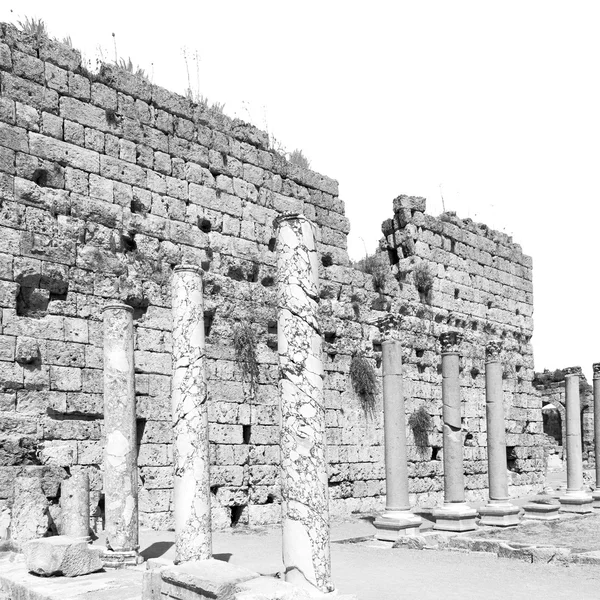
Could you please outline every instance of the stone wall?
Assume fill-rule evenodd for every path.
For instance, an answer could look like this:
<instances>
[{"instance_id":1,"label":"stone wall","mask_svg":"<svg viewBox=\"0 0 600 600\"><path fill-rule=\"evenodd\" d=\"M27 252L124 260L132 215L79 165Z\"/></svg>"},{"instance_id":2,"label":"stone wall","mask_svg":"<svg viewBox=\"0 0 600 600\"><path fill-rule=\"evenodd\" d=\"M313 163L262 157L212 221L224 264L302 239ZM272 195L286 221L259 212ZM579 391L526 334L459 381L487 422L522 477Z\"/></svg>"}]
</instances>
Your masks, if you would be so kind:
<instances>
[{"instance_id":1,"label":"stone wall","mask_svg":"<svg viewBox=\"0 0 600 600\"><path fill-rule=\"evenodd\" d=\"M371 320L389 310L404 312L409 412L423 403L435 419L427 453L412 447L412 500L431 504L441 499L440 387L438 333L450 327L466 328L471 335L463 362L467 478L470 497L485 497L485 423L483 391L483 342L494 327L507 336L507 396L509 439L515 453L513 483L519 493L540 482L541 459L534 447L541 426L540 399L531 392L531 263L506 237L452 218L442 222L423 214L424 204L403 222L403 207L385 227L393 269L381 252L359 271L349 263L346 242L349 226L335 181L292 164L269 148L268 135L251 126L206 109L116 67L104 64L97 75L83 69L79 52L55 42L24 35L10 25L0 27L0 504L8 501L14 476L25 469L45 478L48 496L56 500L60 479L75 468L89 471L96 512L101 512L103 411L101 309L116 298L134 307L141 524L156 527L172 526L172 429L170 419L171 330L170 289L172 268L185 261L200 264L204 270L214 525L273 522L279 519L279 403L277 391L277 335L273 217L286 211L301 212L317 224L321 287L320 320L324 337L325 392L332 514L380 508L385 490L380 392L376 393L373 411L355 394L348 374L353 356L362 351L379 376L379 335ZM256 338L258 381L254 387L233 352L234 333L249 323ZM417 256L436 268L431 303L421 302L403 267ZM413 259L395 260L400 253L412 237Z\"/></svg>"}]
</instances>

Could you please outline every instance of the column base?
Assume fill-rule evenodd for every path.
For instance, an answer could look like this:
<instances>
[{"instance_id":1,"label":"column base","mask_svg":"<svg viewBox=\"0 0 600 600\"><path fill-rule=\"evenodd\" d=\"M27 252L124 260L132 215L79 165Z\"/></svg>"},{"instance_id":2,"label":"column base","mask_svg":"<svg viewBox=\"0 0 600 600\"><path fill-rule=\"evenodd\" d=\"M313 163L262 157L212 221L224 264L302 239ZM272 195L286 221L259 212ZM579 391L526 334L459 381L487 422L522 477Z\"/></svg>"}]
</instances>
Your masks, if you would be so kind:
<instances>
[{"instance_id":1,"label":"column base","mask_svg":"<svg viewBox=\"0 0 600 600\"><path fill-rule=\"evenodd\" d=\"M560 504L560 511L565 512L581 514L585 514L593 512L593 501L592 496L582 491L577 491L569 492L568 489L565 495L559 498Z\"/></svg>"},{"instance_id":2,"label":"column base","mask_svg":"<svg viewBox=\"0 0 600 600\"><path fill-rule=\"evenodd\" d=\"M519 516L520 508L509 502L491 502L478 510L481 518L479 524L481 526L487 526L506 527L518 525L520 520Z\"/></svg>"},{"instance_id":3,"label":"column base","mask_svg":"<svg viewBox=\"0 0 600 600\"><path fill-rule=\"evenodd\" d=\"M559 519L559 514L560 504L539 504L533 503L531 504L524 505L524 511L523 520L530 520L553 521Z\"/></svg>"},{"instance_id":4,"label":"column base","mask_svg":"<svg viewBox=\"0 0 600 600\"><path fill-rule=\"evenodd\" d=\"M593 508L596 509L600 509L600 489L596 489L592 492Z\"/></svg>"},{"instance_id":5,"label":"column base","mask_svg":"<svg viewBox=\"0 0 600 600\"><path fill-rule=\"evenodd\" d=\"M408 511L386 511L375 519L373 524L376 529L375 537L380 540L391 541L395 541L401 536L414 536L419 534L419 530L422 520L419 516L414 514Z\"/></svg>"},{"instance_id":6,"label":"column base","mask_svg":"<svg viewBox=\"0 0 600 600\"><path fill-rule=\"evenodd\" d=\"M100 554L100 558L103 563L105 569L119 569L131 567L134 567L143 562L143 557L139 554L137 550L129 551L115 551L104 549Z\"/></svg>"},{"instance_id":7,"label":"column base","mask_svg":"<svg viewBox=\"0 0 600 600\"><path fill-rule=\"evenodd\" d=\"M432 515L435 519L435 523L433 529L437 530L461 532L475 530L477 527L475 520L477 516L477 511L470 507L465 502L459 503L446 503L441 507L433 510Z\"/></svg>"}]
</instances>

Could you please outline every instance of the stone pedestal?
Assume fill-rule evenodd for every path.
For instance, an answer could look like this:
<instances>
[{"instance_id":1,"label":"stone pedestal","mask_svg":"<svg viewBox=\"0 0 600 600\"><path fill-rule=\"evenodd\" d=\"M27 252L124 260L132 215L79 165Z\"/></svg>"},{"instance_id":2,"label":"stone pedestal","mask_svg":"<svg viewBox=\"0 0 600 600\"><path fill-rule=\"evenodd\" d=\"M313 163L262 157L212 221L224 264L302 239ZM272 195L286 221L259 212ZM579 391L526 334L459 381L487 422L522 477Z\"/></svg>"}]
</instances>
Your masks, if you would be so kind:
<instances>
[{"instance_id":1,"label":"stone pedestal","mask_svg":"<svg viewBox=\"0 0 600 600\"><path fill-rule=\"evenodd\" d=\"M106 306L104 310L104 419L106 442L104 453L104 478L106 537L107 550L103 558L106 567L126 566L137 562L138 538L138 503L137 446L134 374L134 350L132 308L124 304L117 303Z\"/></svg>"},{"instance_id":2,"label":"stone pedestal","mask_svg":"<svg viewBox=\"0 0 600 600\"><path fill-rule=\"evenodd\" d=\"M565 392L566 426L567 476L567 489L565 495L560 500L562 512L585 513L592 512L592 497L583 490L583 473L581 435L579 380L579 371L575 368L565 369Z\"/></svg>"},{"instance_id":3,"label":"stone pedestal","mask_svg":"<svg viewBox=\"0 0 600 600\"><path fill-rule=\"evenodd\" d=\"M201 270L193 266L179 266L174 269L172 287L173 342L172 413L174 436L174 509L176 540L176 563L212 558L210 485L209 480L209 449L207 391L204 368L205 351L202 279Z\"/></svg>"},{"instance_id":4,"label":"stone pedestal","mask_svg":"<svg viewBox=\"0 0 600 600\"><path fill-rule=\"evenodd\" d=\"M89 506L90 502L89 493L89 478L86 472L79 471L74 473L71 477L62 481L61 486L60 504L61 512L61 535L76 539L81 539L85 541L90 541L89 531L90 527L90 513Z\"/></svg>"},{"instance_id":5,"label":"stone pedestal","mask_svg":"<svg viewBox=\"0 0 600 600\"><path fill-rule=\"evenodd\" d=\"M533 503L524 505L524 511L523 520L529 519L533 520L552 521L560 519L559 514L560 504L540 504Z\"/></svg>"},{"instance_id":6,"label":"stone pedestal","mask_svg":"<svg viewBox=\"0 0 600 600\"><path fill-rule=\"evenodd\" d=\"M519 515L520 509L509 501L505 436L505 426L503 406L503 394L502 365L500 361L501 343L498 339L489 342L486 348L486 405L489 499L488 504L479 510L481 518L480 525L491 526L513 526L519 524Z\"/></svg>"},{"instance_id":7,"label":"stone pedestal","mask_svg":"<svg viewBox=\"0 0 600 600\"><path fill-rule=\"evenodd\" d=\"M466 504L464 490L463 453L463 439L461 419L461 407L459 373L459 348L463 336L458 332L447 332L440 335L442 350L442 391L443 415L444 506L434 510L433 515L436 521L433 529L452 531L468 531L476 528L475 519L478 513Z\"/></svg>"},{"instance_id":8,"label":"stone pedestal","mask_svg":"<svg viewBox=\"0 0 600 600\"><path fill-rule=\"evenodd\" d=\"M281 407L281 439L283 562L285 567L285 580L313 592L330 592L334 587L331 580L328 486L323 391L322 343L317 316L319 295L318 284L318 258L314 238L314 226L303 215L286 215L275 218L274 226L277 231L279 388Z\"/></svg>"},{"instance_id":9,"label":"stone pedestal","mask_svg":"<svg viewBox=\"0 0 600 600\"><path fill-rule=\"evenodd\" d=\"M385 512L377 517L374 522L376 539L394 541L401 535L417 535L422 521L420 517L411 513L409 499L405 407L402 380L402 347L397 335L401 317L394 315L388 315L375 322L381 332L382 344L382 361L385 459L386 473L386 505Z\"/></svg>"},{"instance_id":10,"label":"stone pedestal","mask_svg":"<svg viewBox=\"0 0 600 600\"><path fill-rule=\"evenodd\" d=\"M596 479L595 488L592 494L594 508L600 509L600 363L593 363L593 386L594 408L594 434L595 456L595 471Z\"/></svg>"}]
</instances>

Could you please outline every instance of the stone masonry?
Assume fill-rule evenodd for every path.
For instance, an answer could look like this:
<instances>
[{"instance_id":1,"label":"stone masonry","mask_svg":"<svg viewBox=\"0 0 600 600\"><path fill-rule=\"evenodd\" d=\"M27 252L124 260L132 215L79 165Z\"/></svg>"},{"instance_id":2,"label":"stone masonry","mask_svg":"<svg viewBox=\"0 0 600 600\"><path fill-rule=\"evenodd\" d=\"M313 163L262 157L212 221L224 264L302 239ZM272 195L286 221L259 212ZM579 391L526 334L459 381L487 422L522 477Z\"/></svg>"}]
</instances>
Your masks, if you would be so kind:
<instances>
[{"instance_id":1,"label":"stone masonry","mask_svg":"<svg viewBox=\"0 0 600 600\"><path fill-rule=\"evenodd\" d=\"M511 485L514 493L525 493L542 483L543 460L537 442L541 432L541 401L533 391L531 261L506 236L450 215L437 219L424 214L424 201L396 201L394 218L384 223L385 249L374 258L374 267L353 268L346 252L349 227L336 181L289 163L269 147L268 135L247 124L193 104L186 99L108 64L93 74L82 67L80 53L54 41L23 34L10 25L0 25L0 511L11 501L13 478L20 473L40 477L54 514L61 482L75 465L89 473L92 517L97 521L103 510L102 479L102 308L118 300L134 308L140 526L172 527L173 465L171 410L171 282L175 265L197 264L203 269L213 527L276 522L280 517L276 272L274 217L287 211L303 214L316 225L320 288L319 321L323 338L324 392L331 515L382 509L385 486L381 389L376 394L373 414L363 408L348 375L352 356L361 351L380 377L381 339L373 321L389 312L402 312L407 417L422 404L434 419L427 449L416 445L408 430L411 503L435 505L442 499L440 354L435 339L449 327L463 329L470 343L462 360L467 500L486 497L484 342L493 334L505 337L508 445L513 453ZM249 322L257 338L258 381L250 386L232 347L234 327ZM431 301L413 284L411 271L425 261L434 273Z\"/></svg>"}]
</instances>

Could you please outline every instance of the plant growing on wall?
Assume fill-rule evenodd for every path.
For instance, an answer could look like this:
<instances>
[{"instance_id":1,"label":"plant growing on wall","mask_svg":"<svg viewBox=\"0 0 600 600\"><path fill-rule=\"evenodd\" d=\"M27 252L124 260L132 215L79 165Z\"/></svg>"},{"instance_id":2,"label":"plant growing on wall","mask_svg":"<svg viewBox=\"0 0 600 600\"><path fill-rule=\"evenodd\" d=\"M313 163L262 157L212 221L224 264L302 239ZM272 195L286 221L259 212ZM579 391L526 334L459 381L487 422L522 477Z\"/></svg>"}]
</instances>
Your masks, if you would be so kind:
<instances>
[{"instance_id":1,"label":"plant growing on wall","mask_svg":"<svg viewBox=\"0 0 600 600\"><path fill-rule=\"evenodd\" d=\"M257 340L256 335L252 327L248 322L239 323L234 327L233 338L233 342L236 359L242 372L243 381L248 383L250 387L250 393L254 396L258 385L259 367L256 352Z\"/></svg>"},{"instance_id":2,"label":"plant growing on wall","mask_svg":"<svg viewBox=\"0 0 600 600\"><path fill-rule=\"evenodd\" d=\"M289 162L305 169L310 169L310 162L300 149L296 149L288 154L288 158Z\"/></svg>"},{"instance_id":3,"label":"plant growing on wall","mask_svg":"<svg viewBox=\"0 0 600 600\"><path fill-rule=\"evenodd\" d=\"M375 404L375 396L377 392L377 378L370 361L360 351L352 359L349 372L353 388L359 399L366 415L373 415Z\"/></svg>"},{"instance_id":4,"label":"plant growing on wall","mask_svg":"<svg viewBox=\"0 0 600 600\"><path fill-rule=\"evenodd\" d=\"M428 434L432 427L432 418L424 407L421 406L413 412L408 419L408 423L413 433L413 436L418 447L422 450L429 446Z\"/></svg>"},{"instance_id":5,"label":"plant growing on wall","mask_svg":"<svg viewBox=\"0 0 600 600\"><path fill-rule=\"evenodd\" d=\"M419 294L421 301L429 304L431 301L431 295L433 287L434 277L427 263L421 262L414 268L413 275L414 282Z\"/></svg>"},{"instance_id":6,"label":"plant growing on wall","mask_svg":"<svg viewBox=\"0 0 600 600\"><path fill-rule=\"evenodd\" d=\"M371 274L374 290L381 294L385 289L386 265L382 254L377 252L371 255L365 255L365 258L352 264L355 268L367 274Z\"/></svg>"}]
</instances>

